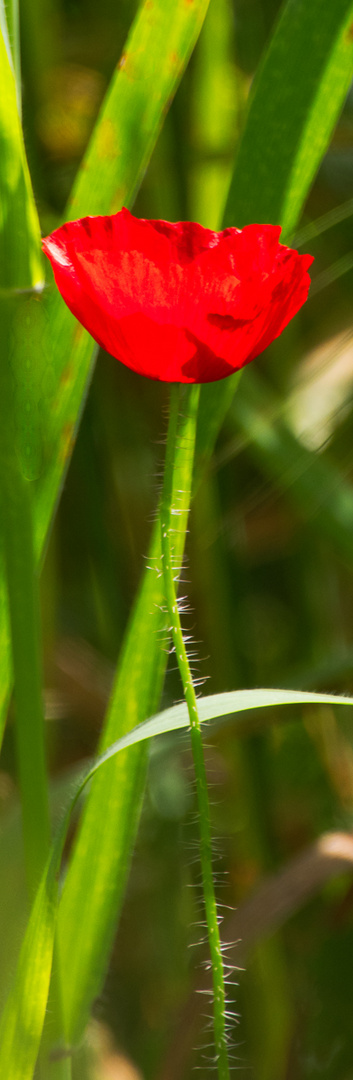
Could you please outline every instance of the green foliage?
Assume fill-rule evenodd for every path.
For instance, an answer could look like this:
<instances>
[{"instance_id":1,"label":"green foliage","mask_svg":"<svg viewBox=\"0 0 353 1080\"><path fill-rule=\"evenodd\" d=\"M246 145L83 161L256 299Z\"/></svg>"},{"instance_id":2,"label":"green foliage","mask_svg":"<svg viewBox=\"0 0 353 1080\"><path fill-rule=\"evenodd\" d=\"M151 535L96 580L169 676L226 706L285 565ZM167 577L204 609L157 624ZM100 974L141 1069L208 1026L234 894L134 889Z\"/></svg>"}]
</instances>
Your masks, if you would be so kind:
<instances>
[{"instance_id":1,"label":"green foliage","mask_svg":"<svg viewBox=\"0 0 353 1080\"><path fill-rule=\"evenodd\" d=\"M58 932L65 1005L66 1034L69 1040L76 1038L84 1026L91 1003L101 984L105 971L118 911L121 906L129 857L136 833L145 781L147 762L145 748L133 754L125 754L99 775L91 789L67 877L59 914ZM113 689L101 743L102 750L114 741L118 732L134 731L142 718L157 707L161 692L166 658L167 635L161 571L160 520L158 515L149 556L149 568L145 573L126 638ZM179 508L176 559L182 562L188 516L190 483L190 447L195 419L186 411L178 431L178 447L174 464L173 495Z\"/></svg>"},{"instance_id":2,"label":"green foliage","mask_svg":"<svg viewBox=\"0 0 353 1080\"><path fill-rule=\"evenodd\" d=\"M241 226L250 220L279 221L286 237L294 230L329 142L351 80L353 67L352 4L346 0L285 3L256 75L244 118L244 101L256 43L265 37L278 5L259 1L252 13L237 3L242 28L253 20L255 38L245 56L245 33L235 61L231 3L213 0L195 56L168 116L169 107L203 24L208 2L148 0L139 8L70 193L65 217L112 212L136 199L138 214L169 203L213 226L219 222L227 179L233 173L223 223ZM352 504L349 465L351 406L348 387L333 423L330 448L318 456L295 430L289 414L282 415L281 397L295 379L298 328L268 354L266 371L246 371L230 411L239 376L202 389L195 475L194 556L191 550L198 628L220 661L209 669L214 680L229 686L270 682L300 685L330 684L352 673L351 643L344 612L350 601ZM118 915L122 905L146 782L147 738L188 727L185 704L157 713L167 660L158 521L122 646L101 740L102 755L83 780L93 779L69 860L59 911L59 941L67 1039L80 1037L93 1000L101 992ZM214 812L225 834L232 830L231 875L260 873L291 851L297 833L307 839L336 820L351 829L350 729L343 719L338 732L331 706L352 699L306 692L253 690L211 695L199 701L201 720L244 712L239 728L250 736L241 747L224 727L225 761L232 783L224 781L225 808ZM43 295L15 295L8 341L2 319L2 361L10 359L13 402L2 394L1 481L3 499L12 493L19 512L15 522L7 515L15 578L17 553L27 553L21 589L33 575L33 556L40 565L78 429L97 350L50 285ZM90 460L98 471L87 480L92 506L89 530L81 530L75 562L69 533L65 565L102 625L118 622L110 594L117 596L122 613L131 599L133 555L125 536L138 535L146 508L144 488L134 488L138 447L145 475L148 425L160 432L159 387L145 388L128 373L111 374L106 360L107 388L97 372L89 421L84 419L80 437L82 476L75 458L63 502L79 503ZM0 68L3 93L0 104L0 298L4 305L17 290L37 288L42 281L38 221L25 157L6 18L0 5ZM33 1074L46 1007L54 942L58 871L66 823L33 908L13 987L3 1014L0 1075L29 1079ZM282 1080L292 1053L291 1027L300 996L302 971L289 931L285 952L278 941L259 948L243 994L244 1022L258 1032L253 1048L257 1080ZM318 290L301 320L306 350L315 339L315 326L327 318L318 293L342 274L342 292L332 294L335 318L318 333L334 334L347 320L344 276L351 267L349 210L330 210L330 185L321 174L309 213L323 219L317 230ZM145 810L144 858L156 859L153 836L164 836L165 851L185 881L179 826L186 789L183 769L156 748ZM69 189L70 163L48 161L36 131L43 131L42 94L47 92L38 7L31 14L32 53L43 60L34 91L35 64L24 75L29 121L25 129L39 208L47 230L58 207L37 164L43 160ZM143 1051L136 1040L131 1050L146 1076L160 1074L161 1042L153 1008L153 974L146 973L140 948L141 999L134 997L134 1032L148 1028ZM277 714L256 724L256 737L246 711L288 704L306 705L306 727L286 725L267 742L265 732ZM4 725L10 685L9 615L2 569L0 598L1 714ZM323 1029L309 1009L305 1019L303 1080L307 1079ZM122 38L129 13L122 4L118 13L104 0L99 16L109 38ZM151 938L166 939L165 956L170 956L169 900L151 910ZM167 1024L186 982L179 955L174 955L173 987L165 993ZM315 922L316 962L327 1012L330 964ZM54 985L48 1014L45 1046L64 1037ZM201 485L224 422L229 444L218 446L220 475ZM22 684L24 706L32 697L24 677L25 646L19 663L12 620L14 675ZM327 1025L327 1078L342 1080L333 1050L335 1031ZM64 620L75 622L64 579L58 596ZM278 1021L268 1034L257 1021L265 1011L263 998ZM87 35L96 33L97 17L87 0ZM109 484L120 507L106 514L105 499ZM189 1074L175 1054L167 1076ZM133 942L142 920L128 903ZM65 15L68 41L77 16L68 3ZM11 768L11 742L4 741L4 776ZM197 888L193 888L193 910L188 910L186 923L198 918ZM170 672L166 702L180 694ZM337 160L326 157L326 175L337 177ZM233 905L238 887L229 886L221 895ZM183 552L187 507L180 525L180 558ZM339 139L349 145L349 111ZM33 606L26 637L35 641ZM84 532L87 536L89 574L85 580ZM61 517L54 533L56 544L63 544ZM82 70L89 82L90 42ZM270 556L265 544L268 525L274 538ZM324 705L317 721L311 707L316 700ZM262 498L267 508L265 539L261 514ZM338 248L322 231L330 225ZM185 478L176 473L176 486L184 491ZM135 415L129 431L129 394ZM301 794L295 812L291 787ZM243 128L233 169L234 146ZM161 134L144 184L144 173ZM345 219L348 238L337 230ZM324 257L335 266L320 270ZM29 760L33 749L28 720ZM115 657L115 638L107 649ZM47 56L57 53L51 40Z\"/></svg>"},{"instance_id":3,"label":"green foliage","mask_svg":"<svg viewBox=\"0 0 353 1080\"><path fill-rule=\"evenodd\" d=\"M39 1047L46 1006L53 955L57 898L57 883L62 853L71 817L79 798L85 787L107 762L112 760L123 750L149 738L189 726L189 715L186 703L173 707L144 722L119 739L102 754L78 783L56 838L48 865L44 871L29 921L19 961L15 982L3 1013L0 1030L0 1064L4 1075L14 1076L14 1080L31 1080ZM292 691L264 691L260 690L211 695L198 701L198 711L201 722L244 711L281 705L318 704L353 705L353 699L330 695L308 694ZM81 918L85 908L83 892L81 896ZM94 879L89 883L86 878L86 889L94 888ZM90 930L85 919L85 928Z\"/></svg>"},{"instance_id":4,"label":"green foliage","mask_svg":"<svg viewBox=\"0 0 353 1080\"><path fill-rule=\"evenodd\" d=\"M225 213L225 224L236 224L240 227L254 220L281 224L285 238L294 230L306 196L326 148L352 79L353 43L351 31L353 8L351 0L339 0L333 5L327 5L324 0L316 0L308 5L305 0L286 3L259 71L251 97L246 125L239 149Z\"/></svg>"}]
</instances>

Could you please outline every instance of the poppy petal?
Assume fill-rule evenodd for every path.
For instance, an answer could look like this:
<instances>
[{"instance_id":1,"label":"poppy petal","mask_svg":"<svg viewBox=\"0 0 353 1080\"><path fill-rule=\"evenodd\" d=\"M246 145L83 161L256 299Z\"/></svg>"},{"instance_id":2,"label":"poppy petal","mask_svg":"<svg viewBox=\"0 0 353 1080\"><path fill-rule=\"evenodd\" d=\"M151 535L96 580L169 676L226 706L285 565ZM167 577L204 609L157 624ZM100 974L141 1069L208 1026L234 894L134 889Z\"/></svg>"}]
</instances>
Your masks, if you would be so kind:
<instances>
[{"instance_id":1,"label":"poppy petal","mask_svg":"<svg viewBox=\"0 0 353 1080\"><path fill-rule=\"evenodd\" d=\"M190 222L173 223L134 218L126 208L114 216L88 217L63 225L43 241L43 248L52 263L56 283L68 307L101 346L130 368L152 379L186 382L210 382L225 377L251 361L277 337L306 300L310 283L307 271L313 259L279 243L280 227L270 225L249 225L242 229L229 228L217 233Z\"/></svg>"}]
</instances>

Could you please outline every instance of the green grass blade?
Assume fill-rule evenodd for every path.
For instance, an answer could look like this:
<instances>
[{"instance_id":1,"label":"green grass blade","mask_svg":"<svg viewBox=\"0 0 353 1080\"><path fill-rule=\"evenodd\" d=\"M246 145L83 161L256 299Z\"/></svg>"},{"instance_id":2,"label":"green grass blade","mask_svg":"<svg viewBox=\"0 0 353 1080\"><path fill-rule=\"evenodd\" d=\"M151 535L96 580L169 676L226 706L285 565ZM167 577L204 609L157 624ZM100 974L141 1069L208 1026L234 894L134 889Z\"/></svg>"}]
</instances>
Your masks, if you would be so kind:
<instances>
[{"instance_id":1,"label":"green grass blade","mask_svg":"<svg viewBox=\"0 0 353 1080\"><path fill-rule=\"evenodd\" d=\"M326 148L352 79L353 67L353 37L351 30L353 7L351 0L335 0L335 4L327 4L326 0L289 0L285 6L254 84L245 131L240 145L225 212L225 223L240 227L252 221L280 223L286 237L293 231L307 194Z\"/></svg>"},{"instance_id":2,"label":"green grass blade","mask_svg":"<svg viewBox=\"0 0 353 1080\"><path fill-rule=\"evenodd\" d=\"M353 10L352 0L338 0L333 4L327 4L327 0L288 0L278 22L251 92L247 120L236 158L222 225L241 227L254 221L282 224L284 239L294 230L312 182L326 149L352 78L353 70L353 37L350 32ZM205 385L201 393L198 437L205 459L209 452L208 431L210 431L210 444L214 442L214 432L209 426L209 415L214 387ZM230 403L229 380L223 380L217 393L217 405L220 415L225 414Z\"/></svg>"},{"instance_id":3,"label":"green grass blade","mask_svg":"<svg viewBox=\"0 0 353 1080\"><path fill-rule=\"evenodd\" d=\"M17 106L19 115L21 118L21 106L22 102L21 91L21 66L20 43L19 9L18 0L11 0L7 7L7 17L9 29L9 38L11 49L16 87Z\"/></svg>"},{"instance_id":4,"label":"green grass blade","mask_svg":"<svg viewBox=\"0 0 353 1080\"><path fill-rule=\"evenodd\" d=\"M30 494L19 465L16 445L17 432L16 397L12 386L16 375L12 368L12 341L15 324L22 309L24 290L35 291L42 282L39 226L28 171L19 119L14 75L4 38L0 32L0 66L2 93L0 104L1 215L0 228L0 481L1 527L4 560L6 571L15 683L15 719L18 765L22 801L27 879L30 889L36 887L46 860L49 846L49 823L44 746L44 735L39 638L39 622L33 549L32 520ZM5 609L6 595L4 591L3 602Z\"/></svg>"},{"instance_id":5,"label":"green grass blade","mask_svg":"<svg viewBox=\"0 0 353 1080\"><path fill-rule=\"evenodd\" d=\"M81 834L68 877L59 924L63 937L64 971L69 969L69 958L76 954L78 986L88 998L93 996L100 958L103 972L117 906L120 901L128 850L132 842L140 807L140 798L146 760L144 750L117 761L110 781L102 775L99 787L89 799ZM112 699L106 740L111 740L114 727L119 721L119 709L124 715L120 722L127 726L136 724L148 701L157 701L166 658L160 648L163 617L160 612L161 592L156 590L155 573L151 570L146 572ZM287 692L275 692L271 698L266 691L261 699L258 693L241 692L239 697L232 697L230 710L269 704L304 701L303 694L300 698ZM153 721L148 729L153 736L164 722L178 727L183 716L183 726L188 726L184 706L163 713L163 720ZM84 915L81 948L75 932L76 913L84 910L87 881L89 879L89 895L97 897L92 911ZM69 990L68 1005L77 1009L79 997L71 962L70 973L72 990ZM227 699L216 697L200 711L203 719L212 717L207 708L225 704ZM124 746L135 746L135 733L143 735L143 725L127 734ZM345 553L348 547L346 521L340 520L341 533L345 540ZM158 549L158 535L149 560L154 568ZM113 881L119 868L122 876L113 897ZM344 513L344 506L339 510L339 489L335 494L337 513ZM70 1037L76 1034L74 1019L68 1020L74 1025L69 1031ZM109 880L110 892L104 889L105 874ZM320 700L308 694L306 701ZM321 700L338 700L326 695ZM115 795L109 793L110 784ZM146 652L146 639L150 643ZM89 975L90 965L94 975ZM332 515L335 519L336 504Z\"/></svg>"},{"instance_id":6,"label":"green grass blade","mask_svg":"<svg viewBox=\"0 0 353 1080\"><path fill-rule=\"evenodd\" d=\"M277 706L310 704L353 705L353 698L343 696L282 689L256 689L254 690L239 690L211 695L198 699L198 710L201 722L208 722L248 710L270 708ZM93 776L102 763L119 751L146 739L159 735L189 727L189 719L186 703L182 702L165 710L147 720L121 738L98 758L89 773L89 777Z\"/></svg>"},{"instance_id":7,"label":"green grass blade","mask_svg":"<svg viewBox=\"0 0 353 1080\"><path fill-rule=\"evenodd\" d=\"M208 7L208 0L194 0L194 4L185 4L183 0L173 0L167 5L161 0L152 5L147 0L139 9L124 51L128 61L122 58L118 65L78 175L66 218L111 211L131 202L140 182L158 136L164 117L195 43ZM66 307L57 291L51 288L39 306L29 307L28 316L33 327L29 343L34 385L30 400L34 402L33 440L36 462L30 478L40 475L35 485L34 518L36 556L40 558L68 464L94 361L96 350L91 338L78 324ZM0 641L2 660L2 677L0 689L0 725L2 734L10 680L10 663L6 600L0 582ZM7 130L22 139L17 113L14 109L14 79L12 74L12 101L10 110L7 92L3 94L0 104L0 159L15 191L22 181L10 156L6 156L1 139L1 116L8 117ZM28 233L28 223L16 218L14 199L10 229L18 229L20 237ZM18 346L12 359L15 370L23 364L23 337L19 327ZM35 280L41 280L41 264L37 262L38 223L32 255L33 267L39 269ZM1 267L6 265L6 251L0 248ZM27 280L17 274L16 284L27 285ZM16 252L22 250L20 242L15 245Z\"/></svg>"},{"instance_id":8,"label":"green grass blade","mask_svg":"<svg viewBox=\"0 0 353 1080\"><path fill-rule=\"evenodd\" d=\"M70 218L117 211L123 205L131 205L158 136L164 117L195 43L206 13L209 0L197 0L190 6L179 0L173 0L167 5L161 0L151 4L146 0L137 15L78 174L65 216ZM47 336L43 349L51 358L51 385L48 389L47 407L51 422L46 435L46 453L50 455L50 462L38 485L36 509L36 533L38 554L43 545L71 451L96 351L90 337L78 324L66 307L57 291L53 289L47 303Z\"/></svg>"},{"instance_id":9,"label":"green grass blade","mask_svg":"<svg viewBox=\"0 0 353 1080\"><path fill-rule=\"evenodd\" d=\"M14 982L6 1003L0 1022L0 1075L15 1080L32 1080L39 1049L47 1002L52 965L57 907L57 872L60 861L68 823L66 819L59 833L46 869L43 875L32 910L20 955Z\"/></svg>"},{"instance_id":10,"label":"green grass blade","mask_svg":"<svg viewBox=\"0 0 353 1080\"><path fill-rule=\"evenodd\" d=\"M153 633L153 620L140 597L138 609L138 618L142 620L140 626L144 628L145 656L148 654L149 671L146 686L148 692L148 682L158 685L160 680L161 661L158 655L158 640ZM85 823L84 827L85 843L80 838L80 845L81 855L77 855L78 847L74 856L74 862L81 863L80 869L75 868L72 872L72 882L76 878L77 882L87 874L89 865L93 863L93 853L94 849L92 835L93 822L97 820L97 815L102 816L103 812L103 783L102 786L101 799L97 801L98 810L96 815L90 809L87 813L86 822L90 821L90 831ZM214 387L203 389L203 398L205 414L201 419L200 432L200 447L203 458L207 457L212 436L212 441L216 436L218 423L210 424L210 417L213 413L213 405L211 400L214 391ZM122 809L120 820L120 830L122 838L126 834L127 822L131 820L132 807L138 803L137 794L140 790L140 784L137 779L142 760L142 754L131 767L135 775L136 779L132 784L128 793L129 776L127 771L123 780L125 784L126 802ZM78 901L69 901L69 890L65 902L67 906L66 927L64 938L67 943L70 939L68 933L72 935L73 940L75 920L78 912ZM220 419L226 408L224 401L223 394L229 399L229 383L226 381L217 398L217 407ZM99 921L97 916L97 928L102 939L106 933L104 955L107 955L107 941L111 934L112 930L104 931L103 926L103 920ZM129 642L129 654L134 655L134 636L136 632L137 623L131 627ZM294 84L289 86L293 101L297 93L297 75ZM297 150L296 143L292 134L292 142L290 149L294 162ZM321 156L322 148L316 145L315 167L317 167ZM301 199L305 198L310 180L308 179L302 186ZM85 979L89 979L90 964L86 957L86 976L82 975L84 985ZM332 43L325 39L326 51L329 58ZM75 1030L75 1022L73 1012L69 1023L73 1025L71 1031ZM135 663L131 673L131 682L135 680L135 674L136 668ZM306 46L308 56L312 54L312 44ZM76 885L76 896L79 897L82 886ZM109 881L108 860L104 869ZM308 114L313 107L312 101L309 97ZM137 665L139 662L141 645L137 650ZM97 887L104 891L103 878ZM147 705L147 695L144 690L144 705ZM123 845L121 850L126 852L124 858L126 859L127 846ZM72 954L66 942L67 956ZM287 33L287 44L289 37L289 32L293 32L293 26ZM275 80L278 80L278 68L276 68ZM271 142L267 134L267 145L269 146ZM302 119L302 128L305 129L304 117ZM340 100L342 100L342 90L340 85ZM294 30L299 36L299 32L294 26ZM131 841L132 832L128 832ZM339 12L336 20L339 22ZM110 921L111 915L106 917ZM346 74L344 86L346 87ZM68 890L72 888L69 883ZM117 701L121 700L117 695ZM300 36L300 45L302 41ZM315 155L313 151L313 160ZM135 714L135 723L137 718Z\"/></svg>"},{"instance_id":11,"label":"green grass blade","mask_svg":"<svg viewBox=\"0 0 353 1080\"><path fill-rule=\"evenodd\" d=\"M190 5L181 0L155 0L142 3L117 66L117 72L106 98L86 155L79 171L68 203L67 216L71 218L88 214L115 213L124 205L131 206L155 144L167 110L198 37L210 0L196 0Z\"/></svg>"},{"instance_id":12,"label":"green grass blade","mask_svg":"<svg viewBox=\"0 0 353 1080\"><path fill-rule=\"evenodd\" d=\"M40 230L30 181L17 105L16 89L4 12L1 6L0 11L0 79L1 83L0 112L0 298L3 305L13 301L13 323L22 307L23 297L27 291L40 289L43 282L43 271L40 250ZM1 681L0 700L2 707L2 727L9 693L9 640L7 599L2 571L0 583L0 631ZM1 362L4 363L4 351L7 346L3 336L1 344Z\"/></svg>"},{"instance_id":13,"label":"green grass blade","mask_svg":"<svg viewBox=\"0 0 353 1080\"><path fill-rule=\"evenodd\" d=\"M38 513L37 524L37 541L39 547L43 540L58 488L60 478L63 474L64 465L70 443L73 427L77 419L78 406L86 381L91 346L87 346L85 339L81 338L77 367L74 374L68 363L65 371L62 366L62 358L65 353L65 341L68 342L67 354L69 358L75 324L66 322L67 316L59 314L56 324L53 316L52 331L53 337L61 339L55 368L56 372L64 375L62 395L59 402L55 399L55 412L56 424L54 432L49 437L54 439L52 445L60 448L61 452L60 464L56 455L55 468L49 478L47 473L42 482L38 493L40 509ZM149 622L145 640L148 644L144 647L154 652L151 646L151 634ZM75 216L83 212L77 203L75 207ZM293 93L297 93L297 76L293 88ZM152 682L154 677L155 669L153 668ZM101 168L105 165L102 159ZM303 196L307 193L305 189Z\"/></svg>"},{"instance_id":14,"label":"green grass blade","mask_svg":"<svg viewBox=\"0 0 353 1080\"><path fill-rule=\"evenodd\" d=\"M14 73L14 65L10 41L9 31L7 19L7 13L5 7L4 0L0 0L0 34L2 35L10 65Z\"/></svg>"},{"instance_id":15,"label":"green grass blade","mask_svg":"<svg viewBox=\"0 0 353 1080\"><path fill-rule=\"evenodd\" d=\"M167 12L162 2L155 4L152 16L149 3L142 6L129 40L129 64L122 63L116 74L75 187L69 216L117 209L121 202L129 202L140 180L158 134L165 111L193 47L207 8L207 0L199 0L190 8L175 0ZM53 291L46 304L47 334L40 330L40 355L36 355L35 342L32 349L33 368L37 361L45 376L49 356L51 386L44 377L43 385L47 390L47 413L51 423L45 434L45 454L52 460L37 485L35 511L36 535L36 553L40 555L72 445L73 430L77 424L92 363L94 346L66 309L57 293ZM142 608L149 613L161 596L154 572L142 594ZM141 768L140 762L136 770L129 770L131 797L121 788L121 798L128 808L135 802L135 818L138 813L139 800L136 794L137 774ZM155 663L153 663L148 698L157 704L159 687ZM125 684L129 681L132 662L136 663L135 648L129 648L125 665ZM5 599L2 610L3 655L8 658ZM3 705L7 696L6 670L4 665L2 685ZM127 722L136 723L132 705L131 710L127 709ZM144 637L138 658L145 662ZM129 810L125 815L126 825L132 830L134 818L129 822ZM122 141L115 153L113 144L117 137ZM134 625L139 622L140 608Z\"/></svg>"},{"instance_id":16,"label":"green grass blade","mask_svg":"<svg viewBox=\"0 0 353 1080\"><path fill-rule=\"evenodd\" d=\"M41 287L43 283L43 271L40 250L40 230L29 175L17 105L15 78L4 35L1 31L2 20L0 20L0 77L1 85L0 108L0 294L5 298L14 291Z\"/></svg>"},{"instance_id":17,"label":"green grass blade","mask_svg":"<svg viewBox=\"0 0 353 1080\"><path fill-rule=\"evenodd\" d=\"M27 884L31 895L35 893L48 854L50 833L47 782L44 742L44 727L38 586L33 547L32 511L29 487L22 474L16 450L16 423L10 354L10 343L15 309L21 302L21 298L0 301L0 532L2 540L10 621L14 680L15 725L17 768L20 786Z\"/></svg>"},{"instance_id":18,"label":"green grass blade","mask_svg":"<svg viewBox=\"0 0 353 1080\"><path fill-rule=\"evenodd\" d=\"M127 869L137 827L146 773L146 749L142 748L120 758L98 777L89 796L67 877L62 899L58 924L67 1029L66 1035L70 1042L76 1038L86 1019L92 999L99 990L105 973L117 917L125 886ZM110 744L118 734L133 728L158 705L167 657L163 585L160 569L160 522L158 518L155 528L149 558L150 569L146 571L135 607L112 694L103 735L103 748ZM189 504L191 478L190 454L192 419L186 413L180 424L174 472L174 497L179 508L176 559L182 561Z\"/></svg>"},{"instance_id":19,"label":"green grass blade","mask_svg":"<svg viewBox=\"0 0 353 1080\"><path fill-rule=\"evenodd\" d=\"M57 903L57 882L64 843L74 807L85 787L99 771L104 778L107 774L106 763L128 748L157 735L189 727L189 719L186 704L182 703L164 711L144 722L118 740L101 755L79 781L56 839L33 906L18 965L14 984L7 1001L0 1023L0 1075L15 1080L31 1080L38 1052L46 1007L53 954ZM213 695L199 699L198 704L200 719L203 723L248 710L272 708L276 706L311 704L353 705L353 698L297 691L264 689L260 690L245 690Z\"/></svg>"}]
</instances>

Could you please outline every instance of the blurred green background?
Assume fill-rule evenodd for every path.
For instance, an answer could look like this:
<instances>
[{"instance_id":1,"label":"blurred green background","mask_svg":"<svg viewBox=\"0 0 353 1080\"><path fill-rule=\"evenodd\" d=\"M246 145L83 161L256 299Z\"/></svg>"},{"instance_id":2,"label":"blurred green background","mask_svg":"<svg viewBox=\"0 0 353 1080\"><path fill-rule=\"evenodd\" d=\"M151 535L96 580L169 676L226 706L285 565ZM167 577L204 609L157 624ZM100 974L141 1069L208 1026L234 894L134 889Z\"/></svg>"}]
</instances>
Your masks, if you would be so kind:
<instances>
[{"instance_id":1,"label":"blurred green background","mask_svg":"<svg viewBox=\"0 0 353 1080\"><path fill-rule=\"evenodd\" d=\"M196 678L207 679L206 692L264 685L353 693L353 458L352 439L353 371L353 95L349 95L292 244L315 254L310 300L279 340L245 372L193 509L184 577L192 611L186 620L196 643ZM229 991L240 1017L233 1033L238 1077L260 1080L349 1080L353 1075L353 854L347 855L342 834L353 829L353 742L351 714L339 719L329 707L276 713L276 723L264 732L244 723L244 738L236 741L230 725L213 738L207 751L213 808L220 899L225 906L226 937L241 937L239 988ZM43 640L47 693L48 740L55 797L59 808L76 763L94 753L118 651L143 567L158 495L168 390L131 372L110 357L100 354L48 549L42 581ZM187 741L167 736L153 747L143 815L123 914L104 991L97 1002L89 1039L97 1058L95 1076L101 1080L131 1080L138 1075L166 1080L188 1077L196 1063L207 1077L200 1048L207 1042L203 999L189 997L195 982L202 980L202 909L197 860L194 791ZM197 220L208 227L219 227L250 85L280 6L276 0L212 0L202 33L169 113L133 210L139 216ZM35 0L22 4L23 119L26 144L43 234L56 226L137 6L127 0ZM21 890L12 724L8 728L0 778L0 797L4 827L0 842L8 870L2 936L19 933L22 912L13 905L14 881ZM265 876L281 871L293 877L273 879L275 904L259 900L251 929L246 930L246 902ZM318 873L318 837L335 830L336 856ZM171 704L182 693L171 656L162 703ZM279 931L274 935L275 909L288 896ZM230 914L237 905L245 920L241 935Z\"/></svg>"}]
</instances>

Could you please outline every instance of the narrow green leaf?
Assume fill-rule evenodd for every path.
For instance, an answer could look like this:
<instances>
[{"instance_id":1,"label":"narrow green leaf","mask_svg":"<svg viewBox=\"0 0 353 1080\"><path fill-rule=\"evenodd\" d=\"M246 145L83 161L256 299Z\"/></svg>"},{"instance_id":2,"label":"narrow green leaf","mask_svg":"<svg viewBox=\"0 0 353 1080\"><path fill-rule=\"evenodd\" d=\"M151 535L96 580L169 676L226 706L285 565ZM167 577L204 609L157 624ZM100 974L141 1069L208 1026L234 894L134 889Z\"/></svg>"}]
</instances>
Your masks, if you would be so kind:
<instances>
[{"instance_id":1,"label":"narrow green leaf","mask_svg":"<svg viewBox=\"0 0 353 1080\"><path fill-rule=\"evenodd\" d=\"M15 685L15 721L18 765L23 813L26 869L29 888L37 886L49 848L49 822L47 799L38 618L38 609L33 551L32 518L30 495L19 465L16 445L17 431L16 393L12 366L11 344L18 314L22 309L23 291L36 291L42 284L39 225L27 166L19 117L14 75L4 38L0 32L0 74L2 91L0 103L0 355L0 493L2 546L7 579ZM5 609L6 595L4 590L3 603Z\"/></svg>"},{"instance_id":2,"label":"narrow green leaf","mask_svg":"<svg viewBox=\"0 0 353 1080\"><path fill-rule=\"evenodd\" d=\"M342 696L282 689L255 689L253 690L239 690L211 695L198 699L198 709L200 720L206 722L254 709L288 705L320 704L343 705L353 706L353 698ZM189 718L186 704L184 702L166 709L137 726L105 751L93 765L88 778L93 775L101 765L117 752L140 741L176 730L189 727Z\"/></svg>"},{"instance_id":3,"label":"narrow green leaf","mask_svg":"<svg viewBox=\"0 0 353 1080\"><path fill-rule=\"evenodd\" d=\"M4 561L9 612L14 681L16 760L22 807L24 846L27 883L30 895L34 894L48 856L50 832L44 738L44 727L38 586L33 547L32 511L29 488L20 468L16 446L16 417L10 350L13 326L17 309L22 303L22 297L6 299L0 297L0 524L1 549Z\"/></svg>"},{"instance_id":4,"label":"narrow green leaf","mask_svg":"<svg viewBox=\"0 0 353 1080\"><path fill-rule=\"evenodd\" d=\"M73 809L86 785L100 770L103 777L107 776L106 764L122 751L152 737L189 727L188 706L184 703L167 709L136 727L118 740L101 755L79 781L58 834L32 910L20 957L13 987L9 995L0 1023L0 1075L15 1080L32 1080L33 1071L38 1052L45 1013L53 955L57 898L57 881L63 848ZM260 689L236 691L199 698L198 705L200 720L204 723L248 710L272 708L276 706L310 704L353 705L353 698L297 691Z\"/></svg>"},{"instance_id":5,"label":"narrow green leaf","mask_svg":"<svg viewBox=\"0 0 353 1080\"><path fill-rule=\"evenodd\" d=\"M294 229L307 194L326 148L352 79L353 67L352 0L337 0L331 4L324 0L288 0L254 83L245 130L239 149L225 212L225 223L240 227L252 221L280 223L286 237Z\"/></svg>"},{"instance_id":6,"label":"narrow green leaf","mask_svg":"<svg viewBox=\"0 0 353 1080\"><path fill-rule=\"evenodd\" d=\"M5 39L1 29L1 24L5 30L3 14L0 24L0 82L1 86L0 107L0 294L6 297L14 291L35 288L40 289L43 284L43 273L40 252L40 233L25 153L17 103L15 79Z\"/></svg>"},{"instance_id":7,"label":"narrow green leaf","mask_svg":"<svg viewBox=\"0 0 353 1080\"><path fill-rule=\"evenodd\" d=\"M2 317L0 347L0 361L3 366L8 360L8 334L4 332L4 313L10 303L13 329L26 292L40 289L43 283L42 263L40 253L40 230L29 175L17 105L15 83L4 9L1 5L0 10L0 81L1 85L0 106L0 298L2 309ZM7 599L4 582L3 567L1 562L0 597L0 631L1 677L0 703L2 710L2 729L9 690L9 640ZM8 422L7 412L0 422L4 433L4 422Z\"/></svg>"}]
</instances>

